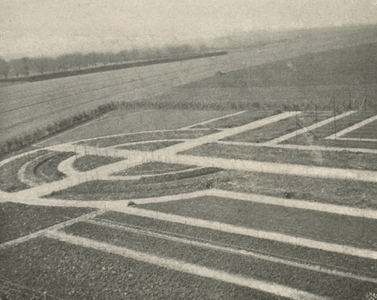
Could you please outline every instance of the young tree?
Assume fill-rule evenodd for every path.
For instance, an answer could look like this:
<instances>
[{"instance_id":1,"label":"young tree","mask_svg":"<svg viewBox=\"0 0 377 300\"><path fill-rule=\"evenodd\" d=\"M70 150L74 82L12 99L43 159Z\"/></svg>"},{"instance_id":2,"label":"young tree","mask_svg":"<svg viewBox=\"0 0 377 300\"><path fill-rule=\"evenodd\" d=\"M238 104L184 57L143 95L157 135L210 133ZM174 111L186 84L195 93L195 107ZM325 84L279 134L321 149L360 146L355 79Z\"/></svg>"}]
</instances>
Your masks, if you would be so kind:
<instances>
[{"instance_id":1,"label":"young tree","mask_svg":"<svg viewBox=\"0 0 377 300\"><path fill-rule=\"evenodd\" d=\"M7 78L9 74L10 67L7 61L1 58L0 59L0 74L5 78Z\"/></svg>"}]
</instances>

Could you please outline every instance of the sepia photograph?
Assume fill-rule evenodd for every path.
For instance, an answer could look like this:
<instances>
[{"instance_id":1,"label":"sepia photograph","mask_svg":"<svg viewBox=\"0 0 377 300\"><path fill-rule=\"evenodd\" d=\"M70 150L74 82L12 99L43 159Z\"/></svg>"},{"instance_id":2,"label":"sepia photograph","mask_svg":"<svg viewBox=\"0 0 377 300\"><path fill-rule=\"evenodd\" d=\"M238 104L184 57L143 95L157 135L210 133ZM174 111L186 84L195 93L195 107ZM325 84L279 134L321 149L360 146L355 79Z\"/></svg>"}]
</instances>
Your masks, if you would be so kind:
<instances>
[{"instance_id":1,"label":"sepia photograph","mask_svg":"<svg viewBox=\"0 0 377 300\"><path fill-rule=\"evenodd\" d=\"M377 300L377 0L371 0L80 0L0 0L0 300L306 300Z\"/></svg>"}]
</instances>

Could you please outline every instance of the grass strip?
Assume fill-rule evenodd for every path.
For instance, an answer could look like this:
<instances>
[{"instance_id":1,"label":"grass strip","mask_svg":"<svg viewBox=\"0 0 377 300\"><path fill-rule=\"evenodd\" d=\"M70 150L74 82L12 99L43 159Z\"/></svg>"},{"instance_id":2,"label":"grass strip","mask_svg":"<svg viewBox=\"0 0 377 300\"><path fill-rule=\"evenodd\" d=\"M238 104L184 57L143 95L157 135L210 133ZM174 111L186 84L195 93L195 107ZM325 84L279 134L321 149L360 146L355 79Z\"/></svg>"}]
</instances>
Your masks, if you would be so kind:
<instances>
[{"instance_id":1,"label":"grass strip","mask_svg":"<svg viewBox=\"0 0 377 300\"><path fill-rule=\"evenodd\" d=\"M254 258L201 247L190 245L168 240L112 228L85 223L77 223L65 229L66 232L77 235L121 246L159 256L182 260L186 262L252 278L259 280L276 283L323 296L336 297L346 299L340 297L363 295L372 289L376 287L376 284L361 282L357 280L339 277L307 270L299 268L270 262Z\"/></svg>"},{"instance_id":2,"label":"grass strip","mask_svg":"<svg viewBox=\"0 0 377 300\"><path fill-rule=\"evenodd\" d=\"M68 299L110 299L114 300L133 299L164 299L175 300L179 299L186 300L209 299L247 299L276 300L282 298L243 287L196 276L134 260L99 251L44 238L38 238L13 248L6 249L1 251L0 259L2 271L0 275L0 281L14 282L25 287L40 291L47 291L47 295Z\"/></svg>"}]
</instances>

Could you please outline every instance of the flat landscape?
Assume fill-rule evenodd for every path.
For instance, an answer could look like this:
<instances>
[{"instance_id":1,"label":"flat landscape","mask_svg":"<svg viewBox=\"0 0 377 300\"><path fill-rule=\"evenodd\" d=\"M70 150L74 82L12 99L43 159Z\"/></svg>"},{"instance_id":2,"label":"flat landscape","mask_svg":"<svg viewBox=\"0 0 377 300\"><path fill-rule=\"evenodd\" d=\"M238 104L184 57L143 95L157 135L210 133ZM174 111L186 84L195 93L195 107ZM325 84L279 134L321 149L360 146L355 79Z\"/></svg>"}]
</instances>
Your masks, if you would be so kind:
<instances>
[{"instance_id":1,"label":"flat landscape","mask_svg":"<svg viewBox=\"0 0 377 300\"><path fill-rule=\"evenodd\" d=\"M140 93L149 92L145 107L123 107L39 141L27 149L7 156L0 163L0 299L246 299L369 299L377 290L377 114L376 41L347 43L327 37L326 43L313 39L311 52L304 38L294 44L268 46L266 51L245 51L220 61L208 59L202 73L183 73L187 65L166 66L166 72L183 72L180 87L151 89L146 85ZM72 114L68 107L76 102L58 107L52 103L62 94L63 82L70 83L73 93L86 90L88 105L96 105L106 98L90 99L100 76L114 76L107 82L125 82L125 71L115 71L105 75L87 75L77 80L67 78L30 84L35 90L25 93L26 83L0 89L7 95L1 102L16 110L34 101L37 113L31 110L24 120L37 119L43 111L39 105L52 105L57 113ZM171 82L164 72L153 66L157 78ZM123 91L117 96L115 90L109 89L109 97L119 97ZM17 124L10 122L9 129L17 130ZM51 103L42 97L51 95ZM270 53L278 54L273 60ZM34 122L50 122L46 119Z\"/></svg>"}]
</instances>

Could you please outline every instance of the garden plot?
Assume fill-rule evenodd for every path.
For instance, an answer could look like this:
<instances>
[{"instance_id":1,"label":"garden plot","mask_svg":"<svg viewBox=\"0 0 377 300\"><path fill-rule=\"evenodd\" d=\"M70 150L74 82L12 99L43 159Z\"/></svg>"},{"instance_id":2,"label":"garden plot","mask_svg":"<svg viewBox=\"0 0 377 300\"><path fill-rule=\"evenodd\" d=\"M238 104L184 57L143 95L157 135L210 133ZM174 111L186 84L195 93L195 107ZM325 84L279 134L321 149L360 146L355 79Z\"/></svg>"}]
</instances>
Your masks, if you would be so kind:
<instances>
[{"instance_id":1,"label":"garden plot","mask_svg":"<svg viewBox=\"0 0 377 300\"><path fill-rule=\"evenodd\" d=\"M291 132L306 128L311 125L315 124L331 117L332 113L330 112L302 112L304 113L297 112L297 115L262 127L260 128L244 132L224 139L225 141L248 142L257 143L261 143L269 141Z\"/></svg>"},{"instance_id":2,"label":"garden plot","mask_svg":"<svg viewBox=\"0 0 377 300\"><path fill-rule=\"evenodd\" d=\"M354 139L360 141L364 141L362 140L377 142L377 125L376 116L372 117L373 121L367 124L353 130L341 136L338 136L344 139Z\"/></svg>"}]
</instances>

